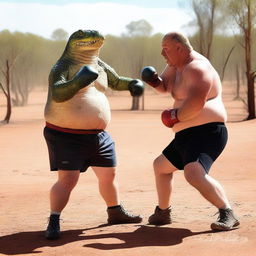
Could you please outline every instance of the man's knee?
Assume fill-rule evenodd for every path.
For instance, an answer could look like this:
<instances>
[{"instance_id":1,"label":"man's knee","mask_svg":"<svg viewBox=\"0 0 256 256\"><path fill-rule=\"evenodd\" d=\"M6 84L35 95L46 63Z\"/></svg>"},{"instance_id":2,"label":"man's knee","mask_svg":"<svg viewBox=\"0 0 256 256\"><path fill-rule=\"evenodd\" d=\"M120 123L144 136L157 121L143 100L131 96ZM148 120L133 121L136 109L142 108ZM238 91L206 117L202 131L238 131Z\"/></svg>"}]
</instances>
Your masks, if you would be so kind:
<instances>
[{"instance_id":1,"label":"man's knee","mask_svg":"<svg viewBox=\"0 0 256 256\"><path fill-rule=\"evenodd\" d=\"M161 156L158 156L153 162L153 166L155 174L159 174L163 171L162 168L162 161Z\"/></svg>"},{"instance_id":2,"label":"man's knee","mask_svg":"<svg viewBox=\"0 0 256 256\"><path fill-rule=\"evenodd\" d=\"M116 170L113 166L113 168L105 168L101 170L103 171L98 171L96 174L99 182L102 183L113 183L115 179L116 175Z\"/></svg>"},{"instance_id":3,"label":"man's knee","mask_svg":"<svg viewBox=\"0 0 256 256\"><path fill-rule=\"evenodd\" d=\"M206 173L205 172L203 168L200 163L196 162L194 162L187 164L184 168L184 175L187 182L191 185L195 187L197 187L202 183L205 178Z\"/></svg>"},{"instance_id":4,"label":"man's knee","mask_svg":"<svg viewBox=\"0 0 256 256\"><path fill-rule=\"evenodd\" d=\"M153 162L153 164L155 175L165 174L169 174L175 171L178 168L176 168L168 161L164 155L159 155Z\"/></svg>"},{"instance_id":5,"label":"man's knee","mask_svg":"<svg viewBox=\"0 0 256 256\"><path fill-rule=\"evenodd\" d=\"M78 181L79 176L80 172L78 171L59 171L59 177L58 182L63 186L66 188L70 189L74 188Z\"/></svg>"},{"instance_id":6,"label":"man's knee","mask_svg":"<svg viewBox=\"0 0 256 256\"><path fill-rule=\"evenodd\" d=\"M102 176L99 180L99 182L107 184L112 183L114 182L116 174L114 173L109 173L109 174Z\"/></svg>"}]
</instances>

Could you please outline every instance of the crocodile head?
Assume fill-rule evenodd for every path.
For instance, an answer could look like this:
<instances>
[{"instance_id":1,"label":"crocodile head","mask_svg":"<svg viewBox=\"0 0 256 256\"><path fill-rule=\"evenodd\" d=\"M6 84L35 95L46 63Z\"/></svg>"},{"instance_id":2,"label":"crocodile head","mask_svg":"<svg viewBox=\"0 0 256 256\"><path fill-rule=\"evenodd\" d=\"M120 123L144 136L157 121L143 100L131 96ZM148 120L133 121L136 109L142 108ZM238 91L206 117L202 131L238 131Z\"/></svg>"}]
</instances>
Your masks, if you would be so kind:
<instances>
[{"instance_id":1,"label":"crocodile head","mask_svg":"<svg viewBox=\"0 0 256 256\"><path fill-rule=\"evenodd\" d=\"M68 41L67 46L69 49L70 50L81 51L96 50L100 48L103 45L104 41L104 36L99 33L98 31L94 30L78 30L71 35Z\"/></svg>"}]
</instances>

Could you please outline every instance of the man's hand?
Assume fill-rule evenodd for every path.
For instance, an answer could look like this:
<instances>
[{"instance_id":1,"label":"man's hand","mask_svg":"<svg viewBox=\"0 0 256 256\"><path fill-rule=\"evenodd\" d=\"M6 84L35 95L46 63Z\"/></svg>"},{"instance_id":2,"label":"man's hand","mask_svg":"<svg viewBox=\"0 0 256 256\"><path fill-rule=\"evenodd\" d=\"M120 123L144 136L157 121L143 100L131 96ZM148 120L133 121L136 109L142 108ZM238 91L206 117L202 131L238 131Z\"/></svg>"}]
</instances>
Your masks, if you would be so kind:
<instances>
[{"instance_id":1,"label":"man's hand","mask_svg":"<svg viewBox=\"0 0 256 256\"><path fill-rule=\"evenodd\" d=\"M161 81L162 81L160 77L158 75L154 67L150 66L147 66L143 68L141 74L142 80L149 84L151 86L155 88L160 85Z\"/></svg>"},{"instance_id":2,"label":"man's hand","mask_svg":"<svg viewBox=\"0 0 256 256\"><path fill-rule=\"evenodd\" d=\"M164 110L161 115L161 118L164 125L170 128L172 128L174 125L175 124L179 122L177 115L177 113L178 109L166 109L168 110Z\"/></svg>"},{"instance_id":3,"label":"man's hand","mask_svg":"<svg viewBox=\"0 0 256 256\"><path fill-rule=\"evenodd\" d=\"M144 90L144 85L141 80L137 79L132 80L129 84L128 87L128 88L130 92L131 96L141 96L143 94Z\"/></svg>"}]
</instances>

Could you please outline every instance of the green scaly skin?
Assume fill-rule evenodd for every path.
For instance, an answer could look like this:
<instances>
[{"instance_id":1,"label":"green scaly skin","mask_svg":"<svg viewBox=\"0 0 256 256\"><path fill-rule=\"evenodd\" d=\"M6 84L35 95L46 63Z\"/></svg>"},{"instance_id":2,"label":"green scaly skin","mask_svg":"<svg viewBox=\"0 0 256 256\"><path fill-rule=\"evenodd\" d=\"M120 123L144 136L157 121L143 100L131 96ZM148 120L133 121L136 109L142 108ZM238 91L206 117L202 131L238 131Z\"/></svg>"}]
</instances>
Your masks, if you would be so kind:
<instances>
[{"instance_id":1,"label":"green scaly skin","mask_svg":"<svg viewBox=\"0 0 256 256\"><path fill-rule=\"evenodd\" d=\"M99 59L98 62L99 66L101 66L107 74L108 81L108 85L111 89L116 90L122 91L123 90L128 90L128 86L129 84L133 79L127 77L119 76L114 69L107 64L103 62L103 61Z\"/></svg>"},{"instance_id":2,"label":"green scaly skin","mask_svg":"<svg viewBox=\"0 0 256 256\"><path fill-rule=\"evenodd\" d=\"M62 55L52 69L49 76L49 89L48 100L52 99L57 102L63 102L70 99L81 89L91 83L96 79L91 79L90 75L84 74L80 71L85 66L90 66L94 68L96 72L102 68L107 75L108 86L114 90L128 90L129 84L133 79L126 77L119 76L115 71L115 70L98 58L100 48L101 48L104 42L104 38L98 31L90 30L78 30L70 36L65 49Z\"/></svg>"}]
</instances>

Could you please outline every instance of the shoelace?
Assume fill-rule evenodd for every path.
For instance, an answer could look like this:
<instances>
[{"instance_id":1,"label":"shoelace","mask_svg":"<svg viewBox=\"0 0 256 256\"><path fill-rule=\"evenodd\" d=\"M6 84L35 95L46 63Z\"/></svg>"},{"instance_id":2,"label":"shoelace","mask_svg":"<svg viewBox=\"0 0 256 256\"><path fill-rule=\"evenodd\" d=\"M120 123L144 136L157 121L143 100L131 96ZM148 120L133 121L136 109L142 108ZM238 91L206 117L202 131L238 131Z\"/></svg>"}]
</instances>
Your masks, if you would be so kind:
<instances>
[{"instance_id":1,"label":"shoelace","mask_svg":"<svg viewBox=\"0 0 256 256\"><path fill-rule=\"evenodd\" d=\"M120 207L122 212L128 216L133 217L138 217L130 213L125 209L124 208L122 205Z\"/></svg>"},{"instance_id":2,"label":"shoelace","mask_svg":"<svg viewBox=\"0 0 256 256\"><path fill-rule=\"evenodd\" d=\"M220 222L226 222L224 221L228 220L228 218L229 212L223 210L223 211L216 212L214 215L214 216L218 214L219 214L217 221Z\"/></svg>"}]
</instances>

